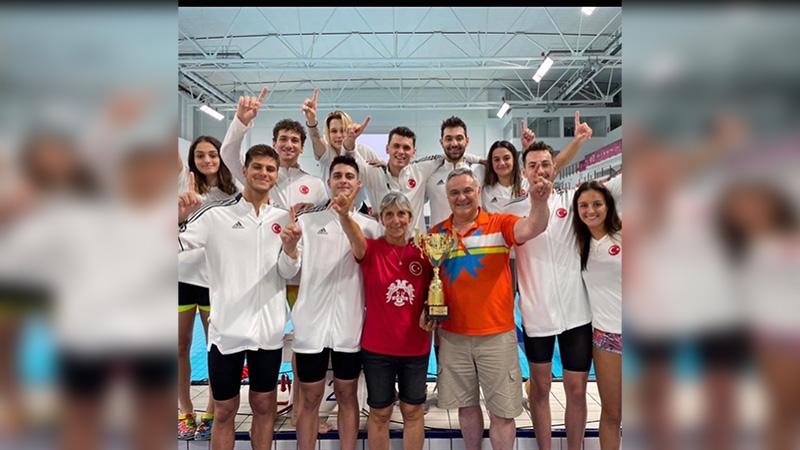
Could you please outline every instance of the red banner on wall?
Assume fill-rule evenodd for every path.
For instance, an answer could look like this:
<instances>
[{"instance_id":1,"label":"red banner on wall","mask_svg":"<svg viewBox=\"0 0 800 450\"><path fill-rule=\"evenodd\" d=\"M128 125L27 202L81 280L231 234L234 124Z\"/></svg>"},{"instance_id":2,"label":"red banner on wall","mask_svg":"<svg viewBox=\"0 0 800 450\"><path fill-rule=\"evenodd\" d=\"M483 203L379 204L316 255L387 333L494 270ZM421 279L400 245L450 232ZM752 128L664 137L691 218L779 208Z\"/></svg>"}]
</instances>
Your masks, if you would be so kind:
<instances>
[{"instance_id":1,"label":"red banner on wall","mask_svg":"<svg viewBox=\"0 0 800 450\"><path fill-rule=\"evenodd\" d=\"M622 144L620 139L605 146L587 155L579 163L579 171L583 171L587 168L593 165L613 157L622 152Z\"/></svg>"}]
</instances>

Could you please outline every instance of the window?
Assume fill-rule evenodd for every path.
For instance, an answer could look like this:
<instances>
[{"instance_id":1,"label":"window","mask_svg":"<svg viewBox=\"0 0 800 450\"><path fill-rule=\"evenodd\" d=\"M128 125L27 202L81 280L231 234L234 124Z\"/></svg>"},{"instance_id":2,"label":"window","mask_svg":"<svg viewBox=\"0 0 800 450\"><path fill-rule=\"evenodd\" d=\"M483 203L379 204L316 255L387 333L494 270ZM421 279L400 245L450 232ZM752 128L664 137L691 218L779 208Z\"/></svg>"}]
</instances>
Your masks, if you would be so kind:
<instances>
[{"instance_id":1,"label":"window","mask_svg":"<svg viewBox=\"0 0 800 450\"><path fill-rule=\"evenodd\" d=\"M581 116L581 121L588 124L593 132L593 137L605 137L609 131L608 126L608 116ZM564 117L564 137L574 137L574 116L569 117Z\"/></svg>"},{"instance_id":2,"label":"window","mask_svg":"<svg viewBox=\"0 0 800 450\"><path fill-rule=\"evenodd\" d=\"M609 131L611 131L621 126L622 124L622 114L611 114L610 117L610 126Z\"/></svg>"},{"instance_id":3,"label":"window","mask_svg":"<svg viewBox=\"0 0 800 450\"><path fill-rule=\"evenodd\" d=\"M537 118L529 118L527 125L531 130L533 130L537 138L551 137L561 137L560 130L560 121L558 117L539 117Z\"/></svg>"}]
</instances>

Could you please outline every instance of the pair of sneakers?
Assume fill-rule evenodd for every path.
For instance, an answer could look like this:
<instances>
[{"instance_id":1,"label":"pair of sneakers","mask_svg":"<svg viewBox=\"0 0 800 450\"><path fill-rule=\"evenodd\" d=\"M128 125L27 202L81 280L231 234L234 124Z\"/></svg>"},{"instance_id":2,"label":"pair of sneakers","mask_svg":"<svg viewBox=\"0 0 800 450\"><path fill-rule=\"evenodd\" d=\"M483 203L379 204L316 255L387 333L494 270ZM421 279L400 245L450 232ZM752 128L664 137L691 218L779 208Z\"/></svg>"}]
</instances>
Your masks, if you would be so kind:
<instances>
[{"instance_id":1,"label":"pair of sneakers","mask_svg":"<svg viewBox=\"0 0 800 450\"><path fill-rule=\"evenodd\" d=\"M200 423L198 424L193 413L178 414L178 440L209 440L211 435L211 431L213 423L213 416L203 415L200 419Z\"/></svg>"}]
</instances>

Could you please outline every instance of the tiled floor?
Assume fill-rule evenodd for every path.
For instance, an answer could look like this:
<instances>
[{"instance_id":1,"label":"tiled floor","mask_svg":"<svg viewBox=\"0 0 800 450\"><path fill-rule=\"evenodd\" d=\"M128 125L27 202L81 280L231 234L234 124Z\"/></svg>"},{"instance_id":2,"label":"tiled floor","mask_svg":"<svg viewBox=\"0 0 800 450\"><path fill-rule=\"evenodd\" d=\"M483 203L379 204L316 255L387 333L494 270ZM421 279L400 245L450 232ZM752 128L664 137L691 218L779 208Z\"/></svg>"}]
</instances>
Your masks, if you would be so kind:
<instances>
[{"instance_id":1,"label":"tiled floor","mask_svg":"<svg viewBox=\"0 0 800 450\"><path fill-rule=\"evenodd\" d=\"M431 406L425 416L425 425L427 430L459 430L457 411L441 409ZM554 430L563 430L565 395L563 384L559 382L553 382L551 392L552 426ZM600 413L600 405L596 382L590 382L587 387L587 398L588 412L587 429L597 429ZM242 386L241 404L236 423L236 431L248 432L251 422L250 408L247 399L248 386ZM204 411L207 404L208 392L206 386L191 386L196 411ZM458 444L459 439L427 439L426 449L444 448L461 448ZM516 428L523 430L531 430L533 425L526 405L521 415L516 418ZM275 429L277 431L294 431L290 419L290 411L279 415ZM208 449L208 442L185 443L179 442L178 449ZM399 408L395 408L390 429L402 429L402 418ZM336 409L320 416L331 425L332 430L336 430ZM518 448L536 448L533 438L520 438L518 442ZM338 448L338 440L320 440L318 448ZM295 448L295 441L276 441L274 448ZM359 430L366 430L366 410L363 410ZM561 439L554 438L553 449L561 449ZM288 399L288 393L279 393L279 403ZM586 448L595 448L591 445L596 439L587 439ZM429 383L428 388L429 398L434 388L434 383ZM484 423L488 427L488 417L484 408ZM396 441L401 447L400 439L393 439L393 449ZM484 448L491 448L486 438ZM241 448L250 448L243 441ZM285 407L279 405L279 410ZM240 448L238 441L236 448Z\"/></svg>"}]
</instances>

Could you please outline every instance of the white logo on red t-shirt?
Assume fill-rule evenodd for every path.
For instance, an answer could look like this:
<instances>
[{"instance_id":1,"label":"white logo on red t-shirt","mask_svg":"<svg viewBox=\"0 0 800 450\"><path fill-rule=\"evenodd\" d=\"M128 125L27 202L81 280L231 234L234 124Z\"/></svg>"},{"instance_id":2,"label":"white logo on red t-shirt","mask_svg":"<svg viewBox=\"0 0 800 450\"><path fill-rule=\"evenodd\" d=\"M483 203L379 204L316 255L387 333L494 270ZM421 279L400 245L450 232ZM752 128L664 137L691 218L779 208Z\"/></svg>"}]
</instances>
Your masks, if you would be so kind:
<instances>
[{"instance_id":1,"label":"white logo on red t-shirt","mask_svg":"<svg viewBox=\"0 0 800 450\"><path fill-rule=\"evenodd\" d=\"M615 256L620 253L621 249L620 250L620 246L615 244L610 247L608 251L611 256Z\"/></svg>"},{"instance_id":2,"label":"white logo on red t-shirt","mask_svg":"<svg viewBox=\"0 0 800 450\"><path fill-rule=\"evenodd\" d=\"M301 185L299 189L300 193L305 195L309 193L309 189L308 186L304 185Z\"/></svg>"},{"instance_id":3,"label":"white logo on red t-shirt","mask_svg":"<svg viewBox=\"0 0 800 450\"><path fill-rule=\"evenodd\" d=\"M412 178L408 180L408 186L413 189L416 185L416 183L415 179Z\"/></svg>"},{"instance_id":4,"label":"white logo on red t-shirt","mask_svg":"<svg viewBox=\"0 0 800 450\"><path fill-rule=\"evenodd\" d=\"M389 286L386 293L387 303L393 303L396 307L401 307L405 305L405 303L413 304L414 296L414 288L407 280L397 280Z\"/></svg>"},{"instance_id":5,"label":"white logo on red t-shirt","mask_svg":"<svg viewBox=\"0 0 800 450\"><path fill-rule=\"evenodd\" d=\"M563 218L567 216L567 210L564 208L559 208L556 210L556 214L559 218Z\"/></svg>"},{"instance_id":6,"label":"white logo on red t-shirt","mask_svg":"<svg viewBox=\"0 0 800 450\"><path fill-rule=\"evenodd\" d=\"M282 229L280 225L277 223L276 223L272 225L272 231L277 234L280 234Z\"/></svg>"},{"instance_id":7,"label":"white logo on red t-shirt","mask_svg":"<svg viewBox=\"0 0 800 450\"><path fill-rule=\"evenodd\" d=\"M409 265L409 270L412 275L417 276L421 275L422 271L422 265L417 261L412 261Z\"/></svg>"}]
</instances>

